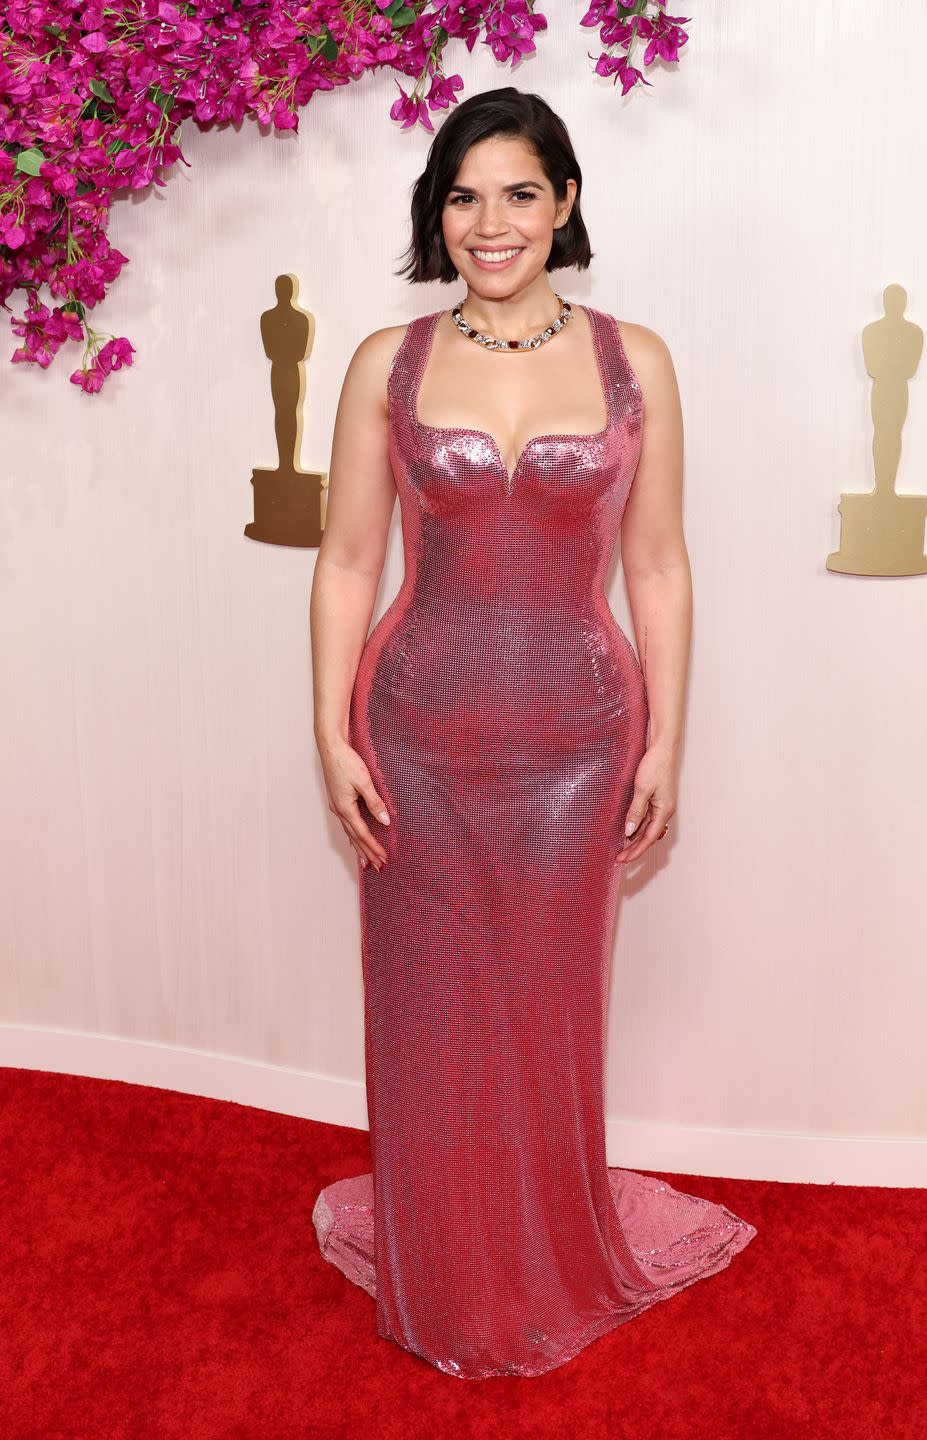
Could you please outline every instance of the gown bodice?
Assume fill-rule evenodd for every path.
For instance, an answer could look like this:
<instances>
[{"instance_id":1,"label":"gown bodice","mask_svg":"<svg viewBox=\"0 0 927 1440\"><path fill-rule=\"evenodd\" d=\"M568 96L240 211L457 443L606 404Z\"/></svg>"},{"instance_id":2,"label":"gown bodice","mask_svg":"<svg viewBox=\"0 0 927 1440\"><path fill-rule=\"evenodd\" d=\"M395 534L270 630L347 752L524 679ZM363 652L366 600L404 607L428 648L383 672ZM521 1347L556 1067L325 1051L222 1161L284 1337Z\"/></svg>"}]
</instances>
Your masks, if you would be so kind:
<instances>
[{"instance_id":1,"label":"gown bodice","mask_svg":"<svg viewBox=\"0 0 927 1440\"><path fill-rule=\"evenodd\" d=\"M606 312L583 306L588 315L607 412L605 428L594 434L549 433L532 436L523 448L510 475L494 436L474 427L426 425L419 418L418 397L441 310L412 320L394 358L387 378L390 456L402 508L406 563L424 597L508 604L512 598L539 607L587 604L600 595L641 451L643 401L640 386L629 364L616 320Z\"/></svg>"}]
</instances>

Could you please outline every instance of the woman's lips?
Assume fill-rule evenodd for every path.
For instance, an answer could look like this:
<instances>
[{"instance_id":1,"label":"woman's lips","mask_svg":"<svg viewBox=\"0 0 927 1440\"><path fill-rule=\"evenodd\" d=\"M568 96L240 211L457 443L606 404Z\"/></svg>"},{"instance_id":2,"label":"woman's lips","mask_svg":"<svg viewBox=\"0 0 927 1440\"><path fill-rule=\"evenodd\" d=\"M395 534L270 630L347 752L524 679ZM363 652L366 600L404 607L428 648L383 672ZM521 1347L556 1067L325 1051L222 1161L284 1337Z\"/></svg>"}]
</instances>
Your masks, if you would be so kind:
<instances>
[{"instance_id":1,"label":"woman's lips","mask_svg":"<svg viewBox=\"0 0 927 1440\"><path fill-rule=\"evenodd\" d=\"M490 271L501 270L516 262L519 259L524 247L518 247L518 253L505 260L501 260L489 261L481 259L473 249L469 251L473 262L483 269Z\"/></svg>"}]
</instances>

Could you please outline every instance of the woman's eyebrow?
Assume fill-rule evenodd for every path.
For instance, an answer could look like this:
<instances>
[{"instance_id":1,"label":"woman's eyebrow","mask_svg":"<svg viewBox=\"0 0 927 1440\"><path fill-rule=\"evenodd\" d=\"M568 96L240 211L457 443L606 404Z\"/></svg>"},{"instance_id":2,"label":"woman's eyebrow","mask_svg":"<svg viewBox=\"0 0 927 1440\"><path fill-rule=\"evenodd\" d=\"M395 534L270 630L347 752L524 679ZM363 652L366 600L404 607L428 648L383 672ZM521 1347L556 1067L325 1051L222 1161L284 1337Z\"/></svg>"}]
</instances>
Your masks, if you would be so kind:
<instances>
[{"instance_id":1,"label":"woman's eyebrow","mask_svg":"<svg viewBox=\"0 0 927 1440\"><path fill-rule=\"evenodd\" d=\"M541 182L529 180L518 182L513 182L502 187L504 191L511 191L531 187L539 188ZM451 185L449 193L454 192L472 194L477 194L478 192L470 187L458 185Z\"/></svg>"}]
</instances>

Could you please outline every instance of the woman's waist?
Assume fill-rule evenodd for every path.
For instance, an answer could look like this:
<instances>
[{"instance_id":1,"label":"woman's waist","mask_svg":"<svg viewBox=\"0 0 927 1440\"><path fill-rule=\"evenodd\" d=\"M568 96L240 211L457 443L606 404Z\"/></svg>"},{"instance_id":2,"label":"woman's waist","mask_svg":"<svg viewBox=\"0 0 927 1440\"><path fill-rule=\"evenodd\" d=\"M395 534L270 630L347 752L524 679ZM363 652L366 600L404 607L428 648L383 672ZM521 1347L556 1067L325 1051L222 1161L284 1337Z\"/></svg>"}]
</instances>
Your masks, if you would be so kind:
<instances>
[{"instance_id":1,"label":"woman's waist","mask_svg":"<svg viewBox=\"0 0 927 1440\"><path fill-rule=\"evenodd\" d=\"M408 693L427 688L443 693L451 704L472 693L492 693L515 705L564 693L565 697L610 697L629 680L637 685L642 673L630 639L615 620L604 594L579 603L540 604L533 602L461 600L417 603L413 593L400 606L399 597L367 640L359 668L360 677L372 682L375 676L394 688L400 686Z\"/></svg>"},{"instance_id":2,"label":"woman's waist","mask_svg":"<svg viewBox=\"0 0 927 1440\"><path fill-rule=\"evenodd\" d=\"M470 585L444 584L440 587L414 583L400 590L385 616L390 615L394 620L413 618L434 628L474 625L490 630L493 626L521 622L532 627L544 625L576 625L600 623L617 626L601 584L573 580L548 588L537 586L529 590L524 587L488 586L484 589Z\"/></svg>"}]
</instances>

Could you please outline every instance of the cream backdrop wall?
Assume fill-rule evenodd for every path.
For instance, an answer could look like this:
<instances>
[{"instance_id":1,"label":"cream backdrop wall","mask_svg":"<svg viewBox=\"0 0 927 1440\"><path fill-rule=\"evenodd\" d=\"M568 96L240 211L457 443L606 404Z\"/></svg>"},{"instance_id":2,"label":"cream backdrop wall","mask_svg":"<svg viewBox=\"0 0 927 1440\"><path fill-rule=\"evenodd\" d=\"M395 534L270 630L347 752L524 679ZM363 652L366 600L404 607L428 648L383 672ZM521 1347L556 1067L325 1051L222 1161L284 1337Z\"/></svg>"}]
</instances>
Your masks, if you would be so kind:
<instances>
[{"instance_id":1,"label":"cream backdrop wall","mask_svg":"<svg viewBox=\"0 0 927 1440\"><path fill-rule=\"evenodd\" d=\"M923 118L924 8L841 0L794 8L696 2L685 59L628 100L591 74L582 3L547 3L551 31L514 77L487 52L451 54L469 93L511 82L541 92L567 119L585 172L584 210L596 253L591 272L553 277L566 294L658 330L674 356L686 418L686 524L695 588L693 655L678 817L668 838L624 881L610 999L607 1104L611 1164L752 1177L885 1184L927 1184L924 863L927 580L863 580L827 574L824 557L838 545L838 492L871 486L869 391L858 338L892 280L908 288L910 317L927 326L927 200L910 163ZM364 1127L366 1120L355 860L326 804L312 736L307 614L314 553L247 541L251 467L275 461L268 370L257 327L279 271L293 270L318 325L305 403L304 467L327 469L335 408L347 361L364 333L452 303L463 287L410 288L392 274L408 235L408 194L429 140L388 122L395 77L386 71L309 105L298 136L184 130L185 154L163 190L115 204L112 239L132 259L95 319L137 344L136 364L90 400L67 383L67 362L42 373L3 361L3 778L2 1063L143 1081ZM898 490L927 488L927 367L911 387ZM398 508L374 621L396 593L403 570ZM619 624L631 626L618 563L609 590Z\"/></svg>"}]
</instances>

